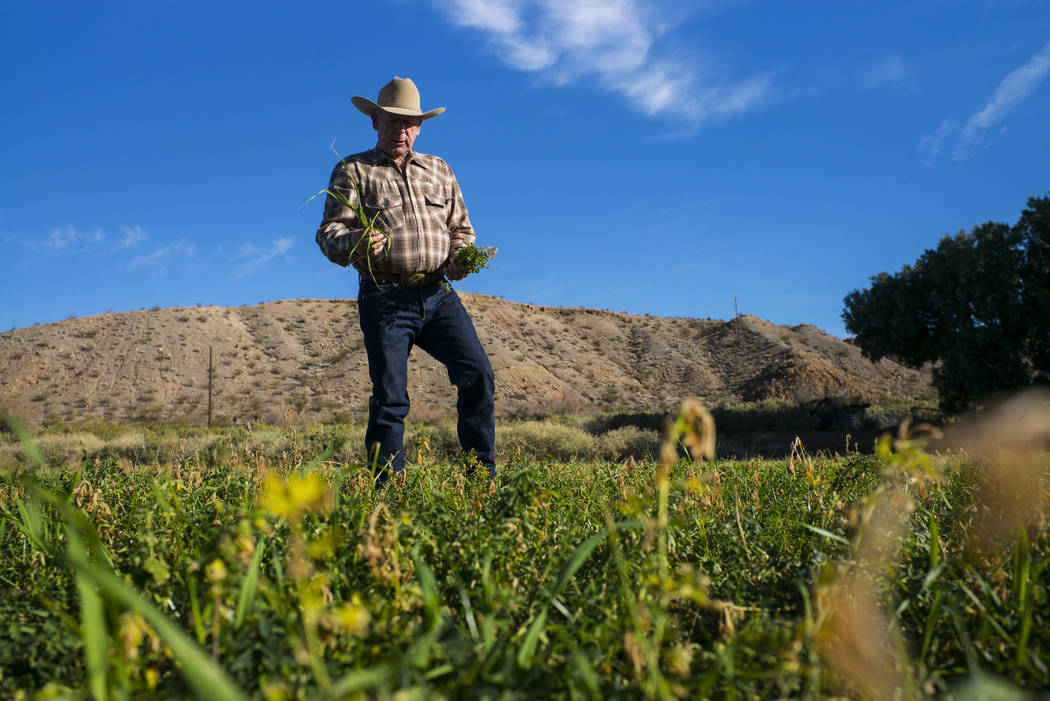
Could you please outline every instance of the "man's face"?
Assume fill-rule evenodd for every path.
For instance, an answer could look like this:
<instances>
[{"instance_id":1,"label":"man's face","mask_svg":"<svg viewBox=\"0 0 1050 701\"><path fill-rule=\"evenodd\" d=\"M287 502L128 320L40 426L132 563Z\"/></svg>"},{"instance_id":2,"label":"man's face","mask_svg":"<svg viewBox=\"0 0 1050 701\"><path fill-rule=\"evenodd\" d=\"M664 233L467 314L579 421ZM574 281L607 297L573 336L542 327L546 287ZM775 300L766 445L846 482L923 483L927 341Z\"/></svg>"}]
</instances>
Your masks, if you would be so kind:
<instances>
[{"instance_id":1,"label":"man's face","mask_svg":"<svg viewBox=\"0 0 1050 701\"><path fill-rule=\"evenodd\" d=\"M383 151L394 160L398 160L404 157L410 150L421 129L421 117L404 117L394 116L382 111L376 111L373 120L373 125L378 135L378 142Z\"/></svg>"}]
</instances>

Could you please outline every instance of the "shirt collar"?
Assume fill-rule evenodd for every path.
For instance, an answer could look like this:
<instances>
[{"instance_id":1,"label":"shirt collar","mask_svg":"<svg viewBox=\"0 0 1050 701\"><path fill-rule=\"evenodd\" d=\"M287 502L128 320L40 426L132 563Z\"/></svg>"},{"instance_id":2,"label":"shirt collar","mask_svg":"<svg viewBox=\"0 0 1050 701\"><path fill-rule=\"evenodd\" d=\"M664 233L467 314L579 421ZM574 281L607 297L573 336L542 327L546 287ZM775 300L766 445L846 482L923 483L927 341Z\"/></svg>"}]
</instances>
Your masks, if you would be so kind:
<instances>
[{"instance_id":1,"label":"shirt collar","mask_svg":"<svg viewBox=\"0 0 1050 701\"><path fill-rule=\"evenodd\" d=\"M385 164L394 165L394 162L378 144L371 150L371 159L374 164ZM427 167L424 159L417 157L422 154L410 149L405 160L406 165L413 164L426 169Z\"/></svg>"}]
</instances>

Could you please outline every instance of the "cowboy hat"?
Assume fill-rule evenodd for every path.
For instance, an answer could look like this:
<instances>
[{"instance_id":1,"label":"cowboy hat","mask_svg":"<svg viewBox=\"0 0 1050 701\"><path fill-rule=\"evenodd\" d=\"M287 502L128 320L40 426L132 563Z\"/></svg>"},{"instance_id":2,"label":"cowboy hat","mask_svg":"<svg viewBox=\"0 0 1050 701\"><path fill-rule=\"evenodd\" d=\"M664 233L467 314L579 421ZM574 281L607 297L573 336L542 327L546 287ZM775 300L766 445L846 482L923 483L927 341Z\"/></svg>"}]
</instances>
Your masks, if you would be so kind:
<instances>
[{"instance_id":1,"label":"cowboy hat","mask_svg":"<svg viewBox=\"0 0 1050 701\"><path fill-rule=\"evenodd\" d=\"M420 109L420 98L419 91L411 79L395 77L379 91L378 102L374 102L361 96L353 96L351 100L355 107L365 115L374 116L377 110L397 116L419 117L424 120L437 116L444 111L444 107L436 108L424 113Z\"/></svg>"}]
</instances>

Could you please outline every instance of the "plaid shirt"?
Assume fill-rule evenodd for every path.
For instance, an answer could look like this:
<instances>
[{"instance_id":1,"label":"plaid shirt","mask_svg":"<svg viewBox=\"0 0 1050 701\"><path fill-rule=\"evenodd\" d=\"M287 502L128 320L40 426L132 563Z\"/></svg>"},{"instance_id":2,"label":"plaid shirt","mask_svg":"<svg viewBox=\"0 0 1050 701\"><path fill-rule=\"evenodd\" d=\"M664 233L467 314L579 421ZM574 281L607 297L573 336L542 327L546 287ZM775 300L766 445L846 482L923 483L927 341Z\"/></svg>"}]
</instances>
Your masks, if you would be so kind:
<instances>
[{"instance_id":1,"label":"plaid shirt","mask_svg":"<svg viewBox=\"0 0 1050 701\"><path fill-rule=\"evenodd\" d=\"M385 251L373 257L367 241L358 246L351 259L350 252L362 238L364 226L353 209L329 194L326 198L322 222L317 231L316 240L323 253L333 262L344 266L351 264L366 275L369 269L366 255L371 258L372 270L387 273L431 273L441 270L461 248L474 242L475 236L459 186L451 169L441 158L412 151L406 156L403 173L378 146L371 150L345 158L334 168L328 190L342 194L356 208L359 199L350 176L359 184L366 217L375 217L374 226L390 236Z\"/></svg>"}]
</instances>

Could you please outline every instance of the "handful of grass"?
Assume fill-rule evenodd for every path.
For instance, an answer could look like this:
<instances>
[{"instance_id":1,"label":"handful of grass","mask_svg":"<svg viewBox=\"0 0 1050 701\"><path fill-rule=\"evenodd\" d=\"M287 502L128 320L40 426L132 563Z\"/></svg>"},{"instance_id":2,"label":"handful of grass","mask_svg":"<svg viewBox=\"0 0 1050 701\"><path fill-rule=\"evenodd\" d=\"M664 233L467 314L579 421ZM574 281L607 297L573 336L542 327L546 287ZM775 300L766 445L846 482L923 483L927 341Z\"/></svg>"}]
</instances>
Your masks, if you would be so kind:
<instances>
[{"instance_id":1,"label":"handful of grass","mask_svg":"<svg viewBox=\"0 0 1050 701\"><path fill-rule=\"evenodd\" d=\"M497 251L497 247L477 247L471 243L458 251L454 262L463 269L467 274L474 274L488 267L491 259Z\"/></svg>"},{"instance_id":2,"label":"handful of grass","mask_svg":"<svg viewBox=\"0 0 1050 701\"><path fill-rule=\"evenodd\" d=\"M304 205L321 195L331 196L353 212L362 225L364 230L359 240L348 253L348 258L352 259L362 245L367 248L371 246L372 233L378 233L383 241L384 248L389 245L390 235L375 224L379 215L379 211L369 217L363 205L364 199L360 185L354 177L349 165L343 161L342 157L334 148L334 141L329 150L339 157L349 181L353 188L356 195L356 202L351 202L347 195L336 190L324 189L308 199ZM372 257L366 254L364 257L370 276L375 279L372 273ZM350 267L351 272L356 272L354 268Z\"/></svg>"}]
</instances>

